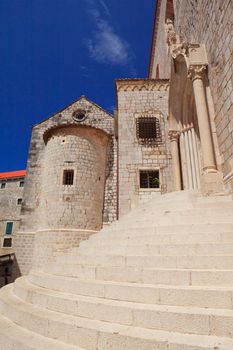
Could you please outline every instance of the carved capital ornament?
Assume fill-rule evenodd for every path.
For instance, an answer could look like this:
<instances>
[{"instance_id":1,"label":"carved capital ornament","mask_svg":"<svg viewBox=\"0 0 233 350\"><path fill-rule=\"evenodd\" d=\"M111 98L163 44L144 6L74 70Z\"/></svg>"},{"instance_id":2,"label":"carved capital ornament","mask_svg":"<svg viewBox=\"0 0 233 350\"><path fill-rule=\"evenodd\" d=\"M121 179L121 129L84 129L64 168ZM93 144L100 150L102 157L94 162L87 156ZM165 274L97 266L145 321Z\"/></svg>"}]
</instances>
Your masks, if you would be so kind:
<instances>
[{"instance_id":1,"label":"carved capital ornament","mask_svg":"<svg viewBox=\"0 0 233 350\"><path fill-rule=\"evenodd\" d=\"M173 141L178 142L180 136L180 132L177 130L170 130L168 136L169 134L169 138L171 142Z\"/></svg>"},{"instance_id":2,"label":"carved capital ornament","mask_svg":"<svg viewBox=\"0 0 233 350\"><path fill-rule=\"evenodd\" d=\"M188 78L192 80L193 81L197 79L203 79L206 71L207 70L207 66L205 65L192 65L189 67L188 74Z\"/></svg>"}]
</instances>

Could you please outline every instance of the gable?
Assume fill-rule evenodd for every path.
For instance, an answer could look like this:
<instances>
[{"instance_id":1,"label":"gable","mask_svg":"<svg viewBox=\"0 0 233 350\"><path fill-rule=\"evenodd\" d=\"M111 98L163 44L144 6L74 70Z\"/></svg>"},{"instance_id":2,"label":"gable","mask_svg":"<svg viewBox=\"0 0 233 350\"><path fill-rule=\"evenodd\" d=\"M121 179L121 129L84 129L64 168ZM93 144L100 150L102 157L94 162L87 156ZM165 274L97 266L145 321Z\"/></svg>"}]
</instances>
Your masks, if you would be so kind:
<instances>
[{"instance_id":1,"label":"gable","mask_svg":"<svg viewBox=\"0 0 233 350\"><path fill-rule=\"evenodd\" d=\"M84 96L81 96L79 99L64 108L46 119L35 125L33 128L41 128L45 130L54 127L61 125L81 125L90 126L96 128L101 129L105 131L109 134L114 134L114 119L112 115L96 104ZM80 118L81 115L84 118Z\"/></svg>"}]
</instances>

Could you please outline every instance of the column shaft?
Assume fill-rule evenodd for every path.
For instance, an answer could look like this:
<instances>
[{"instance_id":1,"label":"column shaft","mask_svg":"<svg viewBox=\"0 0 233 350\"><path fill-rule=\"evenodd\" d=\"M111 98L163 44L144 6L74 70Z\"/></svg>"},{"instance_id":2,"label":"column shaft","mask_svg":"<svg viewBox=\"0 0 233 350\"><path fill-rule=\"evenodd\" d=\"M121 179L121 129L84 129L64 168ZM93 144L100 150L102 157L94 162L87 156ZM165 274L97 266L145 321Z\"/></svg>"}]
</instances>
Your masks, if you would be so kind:
<instances>
[{"instance_id":1,"label":"column shaft","mask_svg":"<svg viewBox=\"0 0 233 350\"><path fill-rule=\"evenodd\" d=\"M175 187L174 189L175 191L179 191L182 189L181 182L180 160L179 149L179 144L178 146L179 138L179 132L175 131L170 131L169 134L171 142L171 149L173 165L174 177L174 183Z\"/></svg>"},{"instance_id":2,"label":"column shaft","mask_svg":"<svg viewBox=\"0 0 233 350\"><path fill-rule=\"evenodd\" d=\"M194 93L197 115L199 128L201 144L204 164L203 169L205 171L216 169L216 165L213 146L211 131L209 118L204 86L203 81L203 67L197 69L193 67L192 76Z\"/></svg>"}]
</instances>

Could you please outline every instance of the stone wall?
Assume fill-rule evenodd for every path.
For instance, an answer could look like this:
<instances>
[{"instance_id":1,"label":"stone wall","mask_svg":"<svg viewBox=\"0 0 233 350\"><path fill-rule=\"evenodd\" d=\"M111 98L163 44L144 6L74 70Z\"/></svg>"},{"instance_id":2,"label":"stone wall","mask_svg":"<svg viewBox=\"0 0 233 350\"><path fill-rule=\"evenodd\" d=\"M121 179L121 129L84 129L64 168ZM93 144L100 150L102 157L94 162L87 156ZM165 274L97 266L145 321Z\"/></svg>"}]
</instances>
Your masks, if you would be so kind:
<instances>
[{"instance_id":1,"label":"stone wall","mask_svg":"<svg viewBox=\"0 0 233 350\"><path fill-rule=\"evenodd\" d=\"M171 162L170 147L168 139L168 126L167 122L168 112L168 87L169 85L167 80L152 80L134 79L132 80L117 80L116 84L118 104L118 120L119 172L119 211L120 215L125 214L138 205L140 201L148 199L152 194L172 191L173 185ZM136 133L136 118L144 116L155 116L159 118L162 138L161 144L157 146L143 146L138 141ZM161 183L159 189L141 189L139 183L139 170L160 170L160 179Z\"/></svg>"},{"instance_id":2,"label":"stone wall","mask_svg":"<svg viewBox=\"0 0 233 350\"><path fill-rule=\"evenodd\" d=\"M168 49L168 45L166 43L166 33L165 28L166 16L166 12L167 0L157 0L156 5L157 7L156 12L156 16L154 26L154 35L152 45L151 59L150 66L150 78L154 79L156 78L169 79L170 77L171 65L171 61L170 54Z\"/></svg>"},{"instance_id":3,"label":"stone wall","mask_svg":"<svg viewBox=\"0 0 233 350\"><path fill-rule=\"evenodd\" d=\"M16 254L20 268L22 273L26 274L32 265L33 249L39 252L38 247L43 248L42 237L48 237L50 249L52 241L58 247L60 243L59 239L65 239L64 231L68 232L67 240L63 245L72 247L75 241L77 246L81 239L101 228L103 220L112 221L116 219L116 206L117 201L116 194L116 178L113 174L116 167L116 145L114 137L114 118L84 96L50 118L33 127L32 136L27 167L27 175L21 216L22 220L18 234L18 242ZM75 167L75 187L62 186L62 170ZM82 121L76 121L73 114L77 111L84 112L86 118ZM22 253L22 243L26 249L30 246L30 254L25 262L25 257ZM109 200L103 204L104 198ZM111 187L111 194L107 193ZM79 231L86 230L86 234ZM105 178L106 172L109 176Z\"/></svg>"},{"instance_id":4,"label":"stone wall","mask_svg":"<svg viewBox=\"0 0 233 350\"><path fill-rule=\"evenodd\" d=\"M81 126L79 127L71 127L59 128L52 133L52 135L46 143L43 172L43 186L42 191L43 195L42 204L45 218L44 227L55 230L57 228L99 230L102 226L102 220L105 180L106 159L108 139L107 135L100 130ZM73 185L63 185L63 171L67 169L74 171L74 178Z\"/></svg>"},{"instance_id":5,"label":"stone wall","mask_svg":"<svg viewBox=\"0 0 233 350\"><path fill-rule=\"evenodd\" d=\"M18 204L18 199L23 199L23 193L24 187L20 187L20 182L24 180L24 178L13 178L11 179L2 179L0 182L0 188L2 183L5 183L5 188L0 189L0 245L1 243L0 249L2 248L6 227L6 222L13 222L13 232L11 236L6 237L13 237L12 243L14 248L14 236L18 229L19 225L21 206L21 204ZM1 251L5 250L7 254L9 248L5 248Z\"/></svg>"},{"instance_id":6,"label":"stone wall","mask_svg":"<svg viewBox=\"0 0 233 350\"><path fill-rule=\"evenodd\" d=\"M193 43L205 44L209 64L208 69L208 73L210 89L213 98L214 110L214 126L211 131L216 132L220 155L225 186L233 192L233 121L232 117L233 113L233 58L232 54L233 40L232 29L233 15L233 5L231 0L200 1L194 0L173 0L174 10L175 30L185 41ZM165 39L165 31L166 9L169 0L157 0L160 5L160 10L157 27L156 44L151 77L155 77L157 63L160 67L160 78L168 78L170 73L167 45Z\"/></svg>"}]
</instances>

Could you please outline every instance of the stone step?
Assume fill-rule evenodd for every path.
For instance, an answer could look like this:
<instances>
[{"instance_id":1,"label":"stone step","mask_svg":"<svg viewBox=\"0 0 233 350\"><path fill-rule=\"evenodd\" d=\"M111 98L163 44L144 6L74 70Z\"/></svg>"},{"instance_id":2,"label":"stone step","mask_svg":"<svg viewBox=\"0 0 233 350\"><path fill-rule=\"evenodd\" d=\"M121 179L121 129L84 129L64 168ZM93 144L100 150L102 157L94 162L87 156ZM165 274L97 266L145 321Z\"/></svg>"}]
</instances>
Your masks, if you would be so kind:
<instances>
[{"instance_id":1,"label":"stone step","mask_svg":"<svg viewBox=\"0 0 233 350\"><path fill-rule=\"evenodd\" d=\"M198 344L202 347L204 342L214 340L215 344L212 343L212 349L220 343L223 350L225 346L233 346L231 317L233 312L228 310L200 309L190 308L172 307L161 307L150 306L148 310L145 306L140 304L136 307L135 302L132 309L134 317L127 319L122 314L123 303L117 306L116 312L100 313L98 317L111 318L116 321L112 322L108 322L101 320L93 320L92 312L90 309L90 318L69 315L58 312L40 308L21 301L10 293L12 286L1 292L0 304L3 316L7 316L14 322L20 322L21 326L47 337L68 343L74 345L78 345L89 350L99 349L106 350L105 343L99 343L102 337L111 342L114 337L118 345L114 349L125 349L122 344L121 334L129 340L131 348L136 349L132 346L135 340L143 339L143 343L138 345L137 349L150 349L146 343L147 338L146 334L150 334L149 340L153 339L153 349L159 348L157 343L159 334L164 336L165 345L164 350L168 348L167 345L172 342L172 335L174 341L180 345L179 350L186 348L186 344L190 344L190 349L195 346L194 340L203 340ZM117 323L119 319L123 321L124 318L124 326ZM88 312L86 305L83 310L84 314ZM114 302L110 301L112 305L110 309L114 310ZM138 326L139 325L144 325L150 329ZM128 339L131 335L133 339ZM80 307L80 314L82 310ZM147 346L142 347L143 344Z\"/></svg>"},{"instance_id":2,"label":"stone step","mask_svg":"<svg viewBox=\"0 0 233 350\"><path fill-rule=\"evenodd\" d=\"M111 247L117 244L123 244L127 245L136 244L165 244L181 244L185 242L188 243L198 244L205 243L233 243L233 232L218 233L215 232L211 233L202 233L190 235L189 233L173 234L167 234L169 233L161 234L153 233L149 234L145 234L141 236L125 235L126 236L118 235L112 236L110 237L106 234L100 237L95 235L91 236L89 240L83 241L80 245L80 247L87 247L93 246L98 247L103 246L107 246ZM70 250L73 252L78 252L77 247Z\"/></svg>"},{"instance_id":3,"label":"stone step","mask_svg":"<svg viewBox=\"0 0 233 350\"><path fill-rule=\"evenodd\" d=\"M122 267L104 266L88 266L78 265L74 266L70 264L66 264L62 267L52 263L47 269L48 273L60 276L75 277L89 279L105 280L114 281L147 283L158 284L185 285L222 286L220 285L229 286L233 286L233 270L225 269L193 269L161 268L128 267L124 267L124 273L122 273Z\"/></svg>"},{"instance_id":4,"label":"stone step","mask_svg":"<svg viewBox=\"0 0 233 350\"><path fill-rule=\"evenodd\" d=\"M49 310L75 316L116 323L124 325L131 325L136 327L149 328L160 330L169 330L183 333L200 334L213 334L211 330L211 325L215 326L221 323L222 331L217 335L224 336L233 337L233 328L231 333L228 325L233 323L233 310L209 308L177 306L142 303L138 303L130 301L111 300L109 299L70 294L59 293L52 290L46 292L41 289L31 288L28 295L25 299L25 293L23 300L40 308L46 307Z\"/></svg>"},{"instance_id":5,"label":"stone step","mask_svg":"<svg viewBox=\"0 0 233 350\"><path fill-rule=\"evenodd\" d=\"M172 244L150 244L146 241L140 244L133 243L123 244L119 243L110 247L109 245L95 245L91 243L87 246L80 246L77 251L69 254L69 260L71 261L76 258L77 254L93 254L95 255L97 251L99 254L106 254L110 253L113 254L132 255L130 254L139 255L177 255L185 253L187 255L216 255L233 254L233 243L188 243L178 244L180 243Z\"/></svg>"},{"instance_id":6,"label":"stone step","mask_svg":"<svg viewBox=\"0 0 233 350\"><path fill-rule=\"evenodd\" d=\"M110 230L115 228L119 229L137 228L152 227L169 226L173 228L174 225L180 225L184 226L185 225L189 226L194 225L201 225L199 224L207 225L216 224L220 226L222 224L229 224L233 225L233 219L232 215L222 216L210 216L212 215L206 216L205 215L199 216L178 216L174 215L174 216L165 215L161 217L157 217L155 213L149 216L151 217L139 216L140 219L132 218L128 219L124 221L122 220L114 225L110 227Z\"/></svg>"},{"instance_id":7,"label":"stone step","mask_svg":"<svg viewBox=\"0 0 233 350\"><path fill-rule=\"evenodd\" d=\"M174 209L170 210L165 207L164 208L152 206L151 209L142 208L142 209L133 211L121 219L121 222L132 221L130 220L134 219L139 222L145 219L149 219L156 216L156 220L163 218L180 218L178 219L187 218L191 219L194 218L198 218L202 217L220 219L224 218L229 220L232 216L233 210L233 203L228 203L227 207L223 205L222 207L218 206L214 207L199 208L200 207L194 208L188 208L185 206L181 209L182 208Z\"/></svg>"},{"instance_id":8,"label":"stone step","mask_svg":"<svg viewBox=\"0 0 233 350\"><path fill-rule=\"evenodd\" d=\"M160 201L156 201L153 199L148 201L141 204L130 213L127 216L134 213L139 212L144 212L155 209L160 210L164 210L181 211L189 209L201 209L199 208L206 209L220 209L224 208L229 209L233 208L233 204L231 196L227 198L229 199L223 198L218 200L214 199L210 199L204 198L204 200L200 198L200 199L192 201L163 201L165 200ZM126 215L122 217L126 217Z\"/></svg>"},{"instance_id":9,"label":"stone step","mask_svg":"<svg viewBox=\"0 0 233 350\"><path fill-rule=\"evenodd\" d=\"M192 224L180 224L182 223L170 225L156 226L155 221L152 225L146 222L139 227L135 223L130 226L124 225L120 225L120 224L106 228L101 231L97 234L90 237L90 240L94 238L99 239L103 237L110 237L130 235L137 236L142 236L145 234L174 234L172 235L181 234L186 234L215 233L222 233L229 232L233 233L233 223L218 223L202 224L197 221L196 223Z\"/></svg>"},{"instance_id":10,"label":"stone step","mask_svg":"<svg viewBox=\"0 0 233 350\"><path fill-rule=\"evenodd\" d=\"M42 350L40 349L49 350L85 350L77 345L69 345L51 338L45 337L38 334L34 332L29 331L21 327L4 316L0 315L0 337L1 341L0 348L2 350Z\"/></svg>"},{"instance_id":11,"label":"stone step","mask_svg":"<svg viewBox=\"0 0 233 350\"><path fill-rule=\"evenodd\" d=\"M48 305L45 299L48 295L51 299L51 291L56 305L60 305L59 300L61 299L66 306L67 310L72 310L73 306L73 302L75 295L79 295L91 297L96 297L115 300L164 305L179 306L190 306L229 309L233 309L233 287L218 287L170 286L115 282L85 280L64 278L55 276L45 275L33 284L25 277L19 278L14 285L14 294L27 302L42 306ZM70 304L69 299L65 297L72 295ZM61 294L55 295L55 291Z\"/></svg>"},{"instance_id":12,"label":"stone step","mask_svg":"<svg viewBox=\"0 0 233 350\"><path fill-rule=\"evenodd\" d=\"M71 256L67 255L59 256L56 265L62 269L66 266L71 265L76 269L78 265L107 266L119 266L123 268L126 267L140 267L151 268L155 267L160 268L203 269L233 269L233 255L159 255L120 255L109 253L103 255L88 253L88 251L84 254L79 254L76 256ZM47 267L50 271L50 266Z\"/></svg>"}]
</instances>

